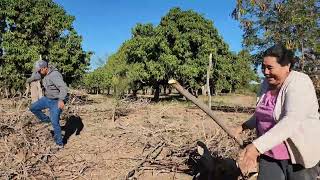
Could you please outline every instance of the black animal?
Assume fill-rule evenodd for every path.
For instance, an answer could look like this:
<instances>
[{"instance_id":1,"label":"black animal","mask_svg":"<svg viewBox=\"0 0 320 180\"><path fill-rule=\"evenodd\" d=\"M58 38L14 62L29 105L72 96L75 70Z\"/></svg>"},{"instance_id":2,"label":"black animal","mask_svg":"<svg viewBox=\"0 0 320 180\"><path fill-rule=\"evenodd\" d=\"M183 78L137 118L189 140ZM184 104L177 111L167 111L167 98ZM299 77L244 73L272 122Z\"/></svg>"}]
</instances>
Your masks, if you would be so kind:
<instances>
[{"instance_id":1,"label":"black animal","mask_svg":"<svg viewBox=\"0 0 320 180\"><path fill-rule=\"evenodd\" d=\"M80 135L80 133L82 130L84 126L82 122L82 120L79 116L75 116L73 115L69 117L68 117L65 125L60 128L64 131L65 131L65 134L63 138L63 143L66 144L68 140L71 136L71 135L75 133L75 135Z\"/></svg>"},{"instance_id":2,"label":"black animal","mask_svg":"<svg viewBox=\"0 0 320 180\"><path fill-rule=\"evenodd\" d=\"M197 143L197 152L192 152L189 157L188 165L192 170L193 180L237 180L240 175L240 171L237 166L235 160L227 158L216 157L212 156L209 150L203 142L199 141Z\"/></svg>"}]
</instances>

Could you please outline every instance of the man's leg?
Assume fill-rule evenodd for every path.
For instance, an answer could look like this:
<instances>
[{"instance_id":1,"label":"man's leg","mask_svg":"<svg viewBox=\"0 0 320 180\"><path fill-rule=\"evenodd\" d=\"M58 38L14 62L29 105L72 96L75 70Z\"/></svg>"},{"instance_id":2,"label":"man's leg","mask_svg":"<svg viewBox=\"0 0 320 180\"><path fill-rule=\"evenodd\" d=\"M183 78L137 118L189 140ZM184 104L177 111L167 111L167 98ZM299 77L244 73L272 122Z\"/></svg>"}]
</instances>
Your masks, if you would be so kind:
<instances>
[{"instance_id":1,"label":"man's leg","mask_svg":"<svg viewBox=\"0 0 320 180\"><path fill-rule=\"evenodd\" d=\"M42 110L48 108L48 99L47 97L43 97L41 98L37 101L32 104L29 109L30 109L31 112L42 122L48 122L46 123L50 122L50 118L42 112Z\"/></svg>"},{"instance_id":2,"label":"man's leg","mask_svg":"<svg viewBox=\"0 0 320 180\"><path fill-rule=\"evenodd\" d=\"M54 138L57 145L62 146L63 146L62 136L61 133L61 129L59 121L60 119L60 115L62 111L62 110L58 108L58 100L50 100L50 107L49 105L50 113L50 117L54 132Z\"/></svg>"}]
</instances>

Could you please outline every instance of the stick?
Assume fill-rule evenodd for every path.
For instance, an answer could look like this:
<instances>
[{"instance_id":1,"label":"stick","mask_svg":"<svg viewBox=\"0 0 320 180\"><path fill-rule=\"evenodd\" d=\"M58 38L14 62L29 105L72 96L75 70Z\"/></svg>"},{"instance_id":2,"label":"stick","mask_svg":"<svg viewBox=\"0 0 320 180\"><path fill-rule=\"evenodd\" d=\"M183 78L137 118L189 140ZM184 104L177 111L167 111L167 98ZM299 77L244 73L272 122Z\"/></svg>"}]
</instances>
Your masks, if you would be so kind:
<instances>
[{"instance_id":1,"label":"stick","mask_svg":"<svg viewBox=\"0 0 320 180\"><path fill-rule=\"evenodd\" d=\"M243 141L240 139L234 136L232 131L229 131L231 130L227 128L227 126L223 123L224 122L217 117L216 117L211 109L206 105L202 102L192 95L186 90L175 80L171 79L168 83L171 85L180 93L195 104L202 110L212 118L214 122L216 122L227 134L237 142L240 146L241 148L243 145Z\"/></svg>"},{"instance_id":2,"label":"stick","mask_svg":"<svg viewBox=\"0 0 320 180\"><path fill-rule=\"evenodd\" d=\"M209 64L207 70L207 83L206 81L207 86L208 100L208 105L210 109L211 107L211 97L210 84L210 80L209 82L210 78L210 71L212 68L212 53L210 53L209 58Z\"/></svg>"},{"instance_id":3,"label":"stick","mask_svg":"<svg viewBox=\"0 0 320 180\"><path fill-rule=\"evenodd\" d=\"M165 143L163 142L159 143L152 151L149 151L151 152L147 154L147 156L136 165L133 170L129 171L129 172L126 177L126 179L128 179L133 176L138 169L146 162L150 155L158 149L163 147ZM155 157L159 155L161 153L158 153L155 155L156 156L151 158L155 158Z\"/></svg>"}]
</instances>

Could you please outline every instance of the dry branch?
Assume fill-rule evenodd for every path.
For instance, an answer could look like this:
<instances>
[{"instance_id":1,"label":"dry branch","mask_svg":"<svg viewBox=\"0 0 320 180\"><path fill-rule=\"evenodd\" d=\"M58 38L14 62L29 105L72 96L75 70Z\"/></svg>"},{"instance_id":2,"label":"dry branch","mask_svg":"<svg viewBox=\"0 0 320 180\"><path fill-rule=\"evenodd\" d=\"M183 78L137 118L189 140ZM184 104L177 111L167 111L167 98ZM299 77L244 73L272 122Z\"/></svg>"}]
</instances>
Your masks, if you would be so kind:
<instances>
[{"instance_id":1,"label":"dry branch","mask_svg":"<svg viewBox=\"0 0 320 180\"><path fill-rule=\"evenodd\" d=\"M128 179L134 175L136 171L138 171L141 166L150 158L150 159L154 159L160 154L161 150L156 153L155 155L151 156L154 152L163 147L166 144L163 142L161 142L146 155L144 159L139 162L133 169L134 170L129 171L129 172L126 177L126 179Z\"/></svg>"}]
</instances>

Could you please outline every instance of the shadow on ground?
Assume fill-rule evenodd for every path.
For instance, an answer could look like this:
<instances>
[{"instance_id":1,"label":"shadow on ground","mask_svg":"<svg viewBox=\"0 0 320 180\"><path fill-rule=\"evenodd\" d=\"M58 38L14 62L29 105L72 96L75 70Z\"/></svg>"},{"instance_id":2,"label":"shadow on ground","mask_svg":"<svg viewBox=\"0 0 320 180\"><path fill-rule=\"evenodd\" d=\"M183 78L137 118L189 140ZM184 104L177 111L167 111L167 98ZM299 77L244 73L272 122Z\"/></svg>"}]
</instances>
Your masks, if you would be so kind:
<instances>
[{"instance_id":1,"label":"shadow on ground","mask_svg":"<svg viewBox=\"0 0 320 180\"><path fill-rule=\"evenodd\" d=\"M73 115L66 118L66 122L64 126L61 127L61 130L66 132L63 138L63 143L66 144L67 144L68 140L73 134L78 135L80 135L80 133L83 129L84 127L84 123L83 125L81 117L76 115Z\"/></svg>"}]
</instances>

